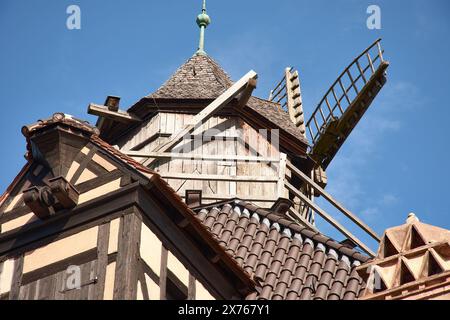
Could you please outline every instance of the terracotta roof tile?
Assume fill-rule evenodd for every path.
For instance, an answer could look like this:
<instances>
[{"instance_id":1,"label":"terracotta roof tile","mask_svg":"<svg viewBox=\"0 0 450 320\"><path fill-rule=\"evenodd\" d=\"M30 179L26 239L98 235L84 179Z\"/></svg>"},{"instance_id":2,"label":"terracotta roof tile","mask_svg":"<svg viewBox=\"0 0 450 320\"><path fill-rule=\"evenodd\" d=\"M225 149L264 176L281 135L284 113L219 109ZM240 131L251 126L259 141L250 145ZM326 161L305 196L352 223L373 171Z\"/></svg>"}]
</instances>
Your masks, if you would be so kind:
<instances>
[{"instance_id":1,"label":"terracotta roof tile","mask_svg":"<svg viewBox=\"0 0 450 320\"><path fill-rule=\"evenodd\" d=\"M327 295L330 289L333 278L337 265L337 254L333 252L327 255L327 259L324 266L317 290L315 299L322 300L327 299Z\"/></svg>"},{"instance_id":2,"label":"terracotta roof tile","mask_svg":"<svg viewBox=\"0 0 450 320\"><path fill-rule=\"evenodd\" d=\"M352 271L347 283L346 290L345 294L343 298L345 300L353 300L358 297L361 287L362 282L356 270L352 270Z\"/></svg>"},{"instance_id":3,"label":"terracotta roof tile","mask_svg":"<svg viewBox=\"0 0 450 320\"><path fill-rule=\"evenodd\" d=\"M81 130L90 134L99 134L99 130L95 127L89 124L89 122L83 120L77 119L70 115L58 112L54 113L52 117L43 120L39 120L35 123L22 128L22 132L25 137L28 138L34 133L40 130L56 124L62 124L74 128Z\"/></svg>"},{"instance_id":4,"label":"terracotta roof tile","mask_svg":"<svg viewBox=\"0 0 450 320\"><path fill-rule=\"evenodd\" d=\"M227 251L260 287L256 292L251 294L247 299L271 299L275 300L284 299L292 300L303 299L320 299L325 300L356 299L364 283L354 270L358 263L368 261L367 257L353 249L347 248L333 240L315 231L310 230L274 213L251 204L238 200L233 200L201 207L195 210L205 226L210 230L213 225L215 236L220 225L222 229L217 240L225 247ZM204 219L206 214L216 222ZM233 209L221 210L225 206L232 206ZM217 213L229 212L226 216Z\"/></svg>"}]
</instances>

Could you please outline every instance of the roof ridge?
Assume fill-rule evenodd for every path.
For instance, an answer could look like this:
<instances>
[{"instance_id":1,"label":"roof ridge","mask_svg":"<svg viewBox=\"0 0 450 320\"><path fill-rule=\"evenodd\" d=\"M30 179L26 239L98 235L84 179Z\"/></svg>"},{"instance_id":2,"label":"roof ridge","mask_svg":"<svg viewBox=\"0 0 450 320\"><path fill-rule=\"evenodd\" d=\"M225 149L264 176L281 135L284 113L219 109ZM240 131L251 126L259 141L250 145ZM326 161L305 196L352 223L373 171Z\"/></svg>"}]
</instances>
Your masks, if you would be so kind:
<instances>
[{"instance_id":1,"label":"roof ridge","mask_svg":"<svg viewBox=\"0 0 450 320\"><path fill-rule=\"evenodd\" d=\"M328 246L338 251L343 254L362 262L369 260L369 258L357 250L349 248L335 240L327 236L320 232L313 230L309 227L300 225L298 222L276 214L268 210L260 208L253 204L245 202L241 202L237 205L241 205L250 210L254 207L259 208L254 211L259 214L266 214L265 218L275 223L277 223L285 227L303 235L313 240ZM276 216L276 220L274 219Z\"/></svg>"}]
</instances>

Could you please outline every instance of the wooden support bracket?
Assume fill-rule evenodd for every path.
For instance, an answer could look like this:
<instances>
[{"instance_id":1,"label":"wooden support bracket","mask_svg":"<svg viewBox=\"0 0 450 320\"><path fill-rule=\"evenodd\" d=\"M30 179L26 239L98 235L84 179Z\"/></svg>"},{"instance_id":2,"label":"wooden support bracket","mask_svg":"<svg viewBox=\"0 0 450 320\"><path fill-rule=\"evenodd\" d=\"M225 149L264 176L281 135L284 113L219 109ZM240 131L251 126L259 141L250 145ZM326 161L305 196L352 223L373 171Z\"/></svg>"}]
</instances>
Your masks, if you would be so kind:
<instances>
[{"instance_id":1,"label":"wooden support bracket","mask_svg":"<svg viewBox=\"0 0 450 320\"><path fill-rule=\"evenodd\" d=\"M246 87L245 89L240 95L238 99L237 108L240 109L244 108L247 104L249 100L252 95L253 91L256 89L257 85L257 79L255 79L251 78L248 82Z\"/></svg>"},{"instance_id":2,"label":"wooden support bracket","mask_svg":"<svg viewBox=\"0 0 450 320\"><path fill-rule=\"evenodd\" d=\"M74 207L78 204L79 193L75 187L63 177L57 177L49 180L49 184L53 195L57 198L60 204L66 209L70 209Z\"/></svg>"},{"instance_id":3,"label":"wooden support bracket","mask_svg":"<svg viewBox=\"0 0 450 320\"><path fill-rule=\"evenodd\" d=\"M54 200L51 195L51 191L47 187L41 188L35 186L28 189L23 192L24 196L24 202L32 211L38 218L43 220L47 219L52 215L53 211L51 208L55 201Z\"/></svg>"}]
</instances>

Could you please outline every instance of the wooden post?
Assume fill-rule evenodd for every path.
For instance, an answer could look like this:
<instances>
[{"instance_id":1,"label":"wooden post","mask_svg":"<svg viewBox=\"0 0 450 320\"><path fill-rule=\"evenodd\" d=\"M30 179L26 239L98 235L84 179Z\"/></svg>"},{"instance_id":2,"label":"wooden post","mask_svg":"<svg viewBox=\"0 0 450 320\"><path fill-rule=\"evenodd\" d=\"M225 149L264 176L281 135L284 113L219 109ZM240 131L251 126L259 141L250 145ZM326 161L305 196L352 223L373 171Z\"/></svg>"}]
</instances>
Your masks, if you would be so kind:
<instances>
[{"instance_id":1,"label":"wooden post","mask_svg":"<svg viewBox=\"0 0 450 320\"><path fill-rule=\"evenodd\" d=\"M358 245L361 249L372 257L375 256L374 252L363 243L355 236L344 227L336 220L317 205L313 202L306 196L299 191L287 181L286 185L288 189L296 195L302 200L313 210L317 213L324 219L332 225L344 235Z\"/></svg>"},{"instance_id":2,"label":"wooden post","mask_svg":"<svg viewBox=\"0 0 450 320\"><path fill-rule=\"evenodd\" d=\"M313 202L315 201L315 197L314 188L313 188L309 185L308 184L309 193L311 201ZM314 225L315 223L315 214L313 210L311 210L309 219L310 223ZM312 169L311 174L312 182L314 179L314 169Z\"/></svg>"},{"instance_id":3,"label":"wooden post","mask_svg":"<svg viewBox=\"0 0 450 320\"><path fill-rule=\"evenodd\" d=\"M95 296L95 300L104 300L104 291L106 278L106 274L108 263L108 250L110 231L110 222L99 226L98 238L97 243L97 282Z\"/></svg>"},{"instance_id":4,"label":"wooden post","mask_svg":"<svg viewBox=\"0 0 450 320\"><path fill-rule=\"evenodd\" d=\"M279 172L279 178L277 186L278 189L277 194L279 198L283 198L285 194L286 171L286 169L287 155L284 153L280 153Z\"/></svg>"},{"instance_id":5,"label":"wooden post","mask_svg":"<svg viewBox=\"0 0 450 320\"><path fill-rule=\"evenodd\" d=\"M195 300L196 298L196 281L195 277L191 274L189 274L188 294L188 300Z\"/></svg>"},{"instance_id":6,"label":"wooden post","mask_svg":"<svg viewBox=\"0 0 450 320\"><path fill-rule=\"evenodd\" d=\"M134 212L130 212L121 218L119 230L118 253L117 257L114 287L114 300L135 300L137 296L138 268L141 228L142 222Z\"/></svg>"},{"instance_id":7,"label":"wooden post","mask_svg":"<svg viewBox=\"0 0 450 320\"><path fill-rule=\"evenodd\" d=\"M168 250L163 244L162 248L161 257L160 279L159 285L160 289L160 300L167 300L167 278L168 258Z\"/></svg>"},{"instance_id":8,"label":"wooden post","mask_svg":"<svg viewBox=\"0 0 450 320\"><path fill-rule=\"evenodd\" d=\"M313 188L322 196L327 200L336 208L360 227L366 232L375 240L379 242L380 238L372 229L363 222L356 216L348 210L346 209L329 194L324 190L305 174L288 162L288 168L307 184Z\"/></svg>"},{"instance_id":9,"label":"wooden post","mask_svg":"<svg viewBox=\"0 0 450 320\"><path fill-rule=\"evenodd\" d=\"M23 254L16 258L16 259L14 263L14 269L13 278L11 284L11 288L9 296L9 300L18 300L19 298L21 284L23 275L24 256Z\"/></svg>"}]
</instances>

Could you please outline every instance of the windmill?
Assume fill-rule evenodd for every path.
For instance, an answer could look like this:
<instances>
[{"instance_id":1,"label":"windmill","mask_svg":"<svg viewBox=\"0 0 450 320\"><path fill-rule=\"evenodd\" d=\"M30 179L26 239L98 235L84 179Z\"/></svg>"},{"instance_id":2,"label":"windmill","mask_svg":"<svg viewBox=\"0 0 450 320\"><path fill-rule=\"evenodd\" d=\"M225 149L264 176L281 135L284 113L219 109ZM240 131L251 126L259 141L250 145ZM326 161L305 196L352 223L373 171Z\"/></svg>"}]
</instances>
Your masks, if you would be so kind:
<instances>
[{"instance_id":1,"label":"windmill","mask_svg":"<svg viewBox=\"0 0 450 320\"><path fill-rule=\"evenodd\" d=\"M375 255L369 248L338 221L315 203L313 198L320 196L327 200L332 206L376 240L380 240L379 236L368 226L325 191L327 180L325 171L336 154L386 81L385 74L388 64L384 59L379 39L356 58L334 82L308 120L305 120L299 71L287 67L282 78L272 91L268 100L252 96L257 84L258 74L252 70L234 83L223 69L205 52L205 31L211 21L206 12L206 5L203 1L202 13L196 19L201 32L198 50L157 90L141 99L126 111L119 108L119 97L108 97L104 106L89 104L88 113L99 116L98 126L100 137L140 163L156 172L185 200L192 191L201 192L203 203L212 203L236 198L254 203L264 208L276 208L284 199L293 204L280 206L287 209L280 213L292 221L316 231L315 214L319 215L348 239L370 255ZM215 132L212 138L210 130Z\"/></svg>"}]
</instances>

